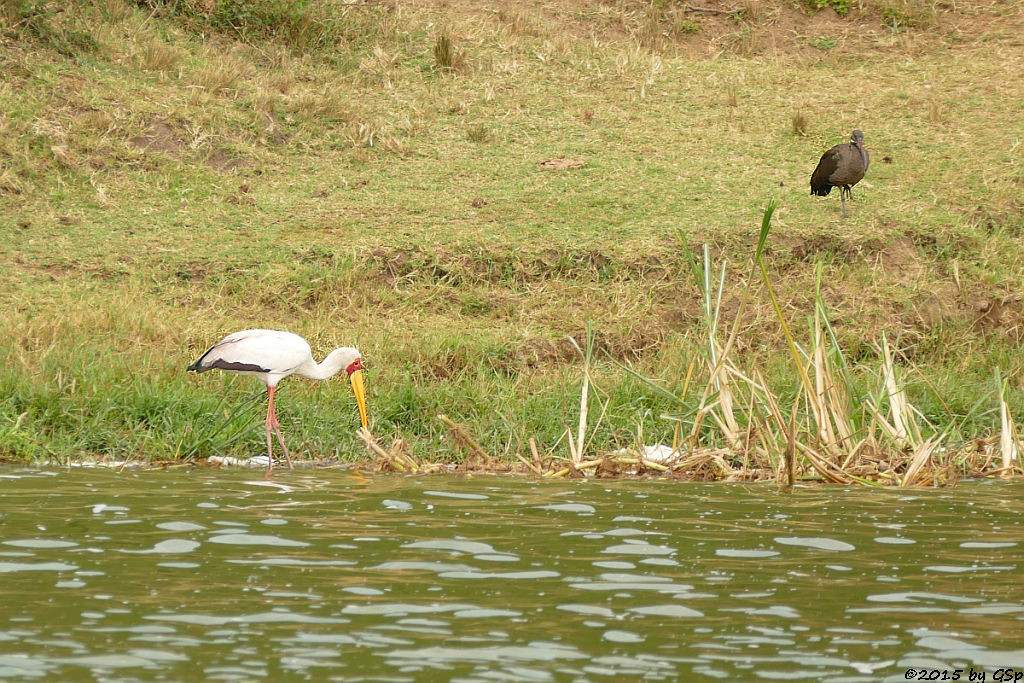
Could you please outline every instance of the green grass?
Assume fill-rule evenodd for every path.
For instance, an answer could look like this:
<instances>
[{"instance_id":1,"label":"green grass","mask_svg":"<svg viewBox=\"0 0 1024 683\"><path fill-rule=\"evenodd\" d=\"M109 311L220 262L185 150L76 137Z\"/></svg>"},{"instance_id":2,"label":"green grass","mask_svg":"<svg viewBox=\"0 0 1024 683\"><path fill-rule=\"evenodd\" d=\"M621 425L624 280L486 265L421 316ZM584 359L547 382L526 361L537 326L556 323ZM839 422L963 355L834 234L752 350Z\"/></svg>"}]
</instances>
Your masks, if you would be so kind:
<instances>
[{"instance_id":1,"label":"green grass","mask_svg":"<svg viewBox=\"0 0 1024 683\"><path fill-rule=\"evenodd\" d=\"M998 5L962 13L906 2L888 4L929 29L919 31L904 17L899 37L881 25L879 3L847 14L867 31L823 53L804 38L767 50L765 36L787 5L758 12L759 23L713 22L623 3L554 21L532 10L444 15L419 5L347 7L327 23L307 17L315 5L258 3L258 7L292 12L278 31L260 17L218 33L219 15L199 16L169 2L155 13L132 4L98 3L31 15L47 36L1 11L0 86L0 280L0 455L17 460L93 457L170 459L258 453L264 448L260 386L243 378L185 376L184 367L226 332L256 325L289 329L308 337L319 356L337 345L357 344L367 360L371 425L378 436L403 435L421 457L459 458L436 414L445 412L495 454L525 452L528 438L567 455L563 434L577 425L582 367L569 335L582 344L589 324L596 346L591 416L607 411L591 435L593 452L672 438L675 404L618 367L622 362L678 391L700 338L703 315L679 234L727 264L723 330L744 302L737 358L762 369L781 396L799 387L766 292L748 283L762 209L769 197L779 203L765 255L772 282L798 343L807 344L817 263L835 335L847 356L877 369L881 333L914 362L907 391L930 420L949 422L947 407L975 437L995 435L999 424L993 369L1007 376L1010 413L1024 416L1021 364L1024 209L1020 66L1012 26L1021 26L1021 9ZM360 458L354 402L343 382L313 384L293 378L282 385L279 407L289 445L307 456ZM807 180L822 151L847 138L854 127L863 128L873 166L855 190L850 220L840 222L838 198L810 198ZM449 40L458 68L438 62L439 35ZM551 171L540 164L549 159L581 159L583 167ZM958 22L991 22L991 33L965 35ZM700 32L673 30L682 19L702 20ZM801 34L840 36L846 24ZM220 3L223 12L257 5Z\"/></svg>"}]
</instances>

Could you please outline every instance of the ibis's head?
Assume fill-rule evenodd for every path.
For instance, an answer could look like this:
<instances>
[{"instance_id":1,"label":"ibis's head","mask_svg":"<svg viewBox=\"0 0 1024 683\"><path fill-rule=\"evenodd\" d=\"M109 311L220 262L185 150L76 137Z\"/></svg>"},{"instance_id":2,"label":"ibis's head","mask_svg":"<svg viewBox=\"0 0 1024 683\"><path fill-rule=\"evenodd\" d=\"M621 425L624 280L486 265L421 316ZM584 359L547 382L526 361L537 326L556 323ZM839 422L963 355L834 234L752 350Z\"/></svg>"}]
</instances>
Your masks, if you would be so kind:
<instances>
[{"instance_id":1,"label":"ibis's head","mask_svg":"<svg viewBox=\"0 0 1024 683\"><path fill-rule=\"evenodd\" d=\"M350 380L357 403L360 415L362 428L366 428L368 424L365 391L362 374L363 368L360 355L357 350L351 349L355 352L353 360L346 365L346 371Z\"/></svg>"},{"instance_id":2,"label":"ibis's head","mask_svg":"<svg viewBox=\"0 0 1024 683\"><path fill-rule=\"evenodd\" d=\"M852 131L851 142L856 145L860 147L863 143L863 134L861 130L857 129Z\"/></svg>"}]
</instances>

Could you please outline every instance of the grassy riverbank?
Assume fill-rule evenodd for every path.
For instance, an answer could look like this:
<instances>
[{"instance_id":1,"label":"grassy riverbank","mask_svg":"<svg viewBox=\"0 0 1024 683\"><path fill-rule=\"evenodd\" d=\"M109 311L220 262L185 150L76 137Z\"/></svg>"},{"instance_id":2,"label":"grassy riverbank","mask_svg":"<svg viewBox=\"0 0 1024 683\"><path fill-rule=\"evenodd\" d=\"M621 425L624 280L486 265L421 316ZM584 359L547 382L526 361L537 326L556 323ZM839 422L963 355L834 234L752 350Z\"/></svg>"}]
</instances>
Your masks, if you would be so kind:
<instances>
[{"instance_id":1,"label":"grassy riverbank","mask_svg":"<svg viewBox=\"0 0 1024 683\"><path fill-rule=\"evenodd\" d=\"M2 3L0 110L0 302L0 454L10 461L110 459L172 460L259 453L264 448L260 386L245 378L185 375L184 367L226 332L254 326L289 329L308 337L319 357L335 345L356 344L365 355L372 430L383 443L401 436L419 459L461 459L465 452L437 414L455 419L491 454L512 462L534 440L541 454L569 455L566 433L578 436L584 349L592 332L586 455L672 439L679 414L684 436L709 398L685 383L692 364L709 381L706 293L719 313L716 337L739 372L760 373L788 416L803 383L753 257L767 200L779 202L763 258L784 319L802 350L813 349L816 300L824 309L848 368L854 444L867 437L866 400L884 379L883 333L924 437L945 432L949 448L1000 434L999 390L1012 416L1024 416L1021 343L1024 339L1024 213L1022 9L1010 3L861 2L844 15L785 3L705 3L732 14L685 12L682 5L617 2L594 7L409 3L373 5L250 3L249 8L289 8L290 15L225 14L235 3L93 4ZM300 458L362 458L354 403L345 383L292 380L282 385L278 413ZM874 162L843 222L837 197L811 198L806 181L823 149L846 139L854 126L862 129ZM699 446L728 446L731 439L710 421L698 429ZM702 292L690 264L702 265L706 243L712 292ZM804 397L800 430L816 432ZM759 425L739 412L741 433ZM876 407L891 420L885 391Z\"/></svg>"}]
</instances>

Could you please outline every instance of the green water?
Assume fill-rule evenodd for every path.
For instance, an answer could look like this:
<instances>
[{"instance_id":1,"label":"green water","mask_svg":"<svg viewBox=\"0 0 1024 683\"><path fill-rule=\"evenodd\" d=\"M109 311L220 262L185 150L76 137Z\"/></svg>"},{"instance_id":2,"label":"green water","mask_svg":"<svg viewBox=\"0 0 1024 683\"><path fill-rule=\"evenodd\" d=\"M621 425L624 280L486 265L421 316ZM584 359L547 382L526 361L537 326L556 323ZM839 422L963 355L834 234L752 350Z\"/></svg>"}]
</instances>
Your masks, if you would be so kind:
<instances>
[{"instance_id":1,"label":"green water","mask_svg":"<svg viewBox=\"0 0 1024 683\"><path fill-rule=\"evenodd\" d=\"M0 676L20 680L213 680L476 681L905 680L909 667L928 676L984 674L989 681L1024 670L1024 484L979 481L944 490L885 491L816 487L783 494L774 487L605 480L550 482L505 478L363 476L343 471L283 471L269 484L257 473L222 470L121 472L93 469L62 470L0 469Z\"/></svg>"}]
</instances>

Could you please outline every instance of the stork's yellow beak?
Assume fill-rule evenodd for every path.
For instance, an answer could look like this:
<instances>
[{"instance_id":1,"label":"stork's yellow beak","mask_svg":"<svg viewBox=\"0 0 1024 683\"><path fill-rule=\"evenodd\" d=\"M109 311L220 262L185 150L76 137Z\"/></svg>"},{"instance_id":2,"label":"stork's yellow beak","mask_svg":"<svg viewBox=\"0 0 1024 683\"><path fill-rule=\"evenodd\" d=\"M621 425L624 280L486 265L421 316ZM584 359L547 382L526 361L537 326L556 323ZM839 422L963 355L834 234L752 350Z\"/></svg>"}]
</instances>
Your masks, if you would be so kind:
<instances>
[{"instance_id":1,"label":"stork's yellow beak","mask_svg":"<svg viewBox=\"0 0 1024 683\"><path fill-rule=\"evenodd\" d=\"M357 403L361 419L361 424L363 428L367 428L368 424L365 391L362 374L362 370L355 370L349 376Z\"/></svg>"}]
</instances>

